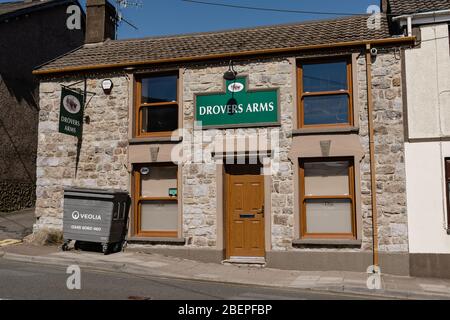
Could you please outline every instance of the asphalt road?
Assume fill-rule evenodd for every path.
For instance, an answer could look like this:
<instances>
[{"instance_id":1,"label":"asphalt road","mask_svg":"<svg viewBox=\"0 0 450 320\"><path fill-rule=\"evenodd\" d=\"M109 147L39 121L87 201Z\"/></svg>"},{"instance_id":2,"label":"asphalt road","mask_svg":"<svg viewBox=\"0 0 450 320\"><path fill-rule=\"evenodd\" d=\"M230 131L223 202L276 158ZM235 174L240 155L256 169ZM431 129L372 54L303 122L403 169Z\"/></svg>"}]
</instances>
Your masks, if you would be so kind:
<instances>
[{"instance_id":1,"label":"asphalt road","mask_svg":"<svg viewBox=\"0 0 450 320\"><path fill-rule=\"evenodd\" d=\"M320 293L296 290L260 287L243 285L234 285L203 281L191 281L133 275L121 273L114 273L85 269L81 269L81 290L68 290L66 283L69 276L64 267L28 263L16 262L0 259L0 300L148 300L337 300L355 299L354 296Z\"/></svg>"}]
</instances>

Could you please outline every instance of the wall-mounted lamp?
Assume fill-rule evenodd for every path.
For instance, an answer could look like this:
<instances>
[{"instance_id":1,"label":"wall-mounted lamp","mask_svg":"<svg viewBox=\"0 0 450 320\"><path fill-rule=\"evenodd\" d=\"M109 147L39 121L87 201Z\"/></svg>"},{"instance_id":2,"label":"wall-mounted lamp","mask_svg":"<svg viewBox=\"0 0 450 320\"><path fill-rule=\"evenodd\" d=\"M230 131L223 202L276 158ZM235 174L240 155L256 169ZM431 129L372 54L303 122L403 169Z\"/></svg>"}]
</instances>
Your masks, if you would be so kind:
<instances>
[{"instance_id":1,"label":"wall-mounted lamp","mask_svg":"<svg viewBox=\"0 0 450 320\"><path fill-rule=\"evenodd\" d=\"M102 88L105 94L110 94L113 87L113 83L112 80L108 79L106 79L102 81Z\"/></svg>"},{"instance_id":2,"label":"wall-mounted lamp","mask_svg":"<svg viewBox=\"0 0 450 320\"><path fill-rule=\"evenodd\" d=\"M229 68L224 74L224 79L227 80L231 81L235 80L238 73L234 70L233 64L231 60L230 59Z\"/></svg>"}]
</instances>

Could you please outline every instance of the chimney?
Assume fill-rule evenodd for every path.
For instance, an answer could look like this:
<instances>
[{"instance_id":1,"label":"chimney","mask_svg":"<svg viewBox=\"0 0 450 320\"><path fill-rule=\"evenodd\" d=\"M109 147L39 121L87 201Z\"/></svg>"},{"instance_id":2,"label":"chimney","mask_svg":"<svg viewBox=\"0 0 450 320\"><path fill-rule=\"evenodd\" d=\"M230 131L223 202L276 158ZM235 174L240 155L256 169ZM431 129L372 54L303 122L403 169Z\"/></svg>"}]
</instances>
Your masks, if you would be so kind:
<instances>
[{"instance_id":1,"label":"chimney","mask_svg":"<svg viewBox=\"0 0 450 320\"><path fill-rule=\"evenodd\" d=\"M108 2L108 0L86 0L86 9L87 21L85 41L86 44L90 44L103 42L108 39L116 40L116 22L117 16L115 7Z\"/></svg>"},{"instance_id":2,"label":"chimney","mask_svg":"<svg viewBox=\"0 0 450 320\"><path fill-rule=\"evenodd\" d=\"M390 5L389 0L381 0L381 12L384 13L390 13Z\"/></svg>"}]
</instances>

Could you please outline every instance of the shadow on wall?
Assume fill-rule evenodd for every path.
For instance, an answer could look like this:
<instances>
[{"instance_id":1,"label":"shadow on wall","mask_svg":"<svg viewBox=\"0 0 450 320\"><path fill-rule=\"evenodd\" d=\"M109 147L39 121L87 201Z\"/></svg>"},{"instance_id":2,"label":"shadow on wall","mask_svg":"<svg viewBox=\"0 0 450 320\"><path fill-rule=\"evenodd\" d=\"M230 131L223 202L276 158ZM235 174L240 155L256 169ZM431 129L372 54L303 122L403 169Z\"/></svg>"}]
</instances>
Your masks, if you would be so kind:
<instances>
[{"instance_id":1,"label":"shadow on wall","mask_svg":"<svg viewBox=\"0 0 450 320\"><path fill-rule=\"evenodd\" d=\"M38 113L39 109L38 104L35 98L35 94L37 93L37 83L30 79L22 77L20 78L16 78L3 74L2 76L0 73L0 82L3 82L4 86L8 92L10 96L16 100L20 104L24 103L34 108Z\"/></svg>"},{"instance_id":2,"label":"shadow on wall","mask_svg":"<svg viewBox=\"0 0 450 320\"><path fill-rule=\"evenodd\" d=\"M14 83L17 90L11 91L4 78L0 75L0 189L0 211L7 212L16 211L25 208L34 206L35 196L35 167L37 143L38 109L31 91L27 91L25 86L21 89L17 89L20 85L19 80ZM18 93L19 97L14 96ZM32 102L29 105L30 98Z\"/></svg>"},{"instance_id":3,"label":"shadow on wall","mask_svg":"<svg viewBox=\"0 0 450 320\"><path fill-rule=\"evenodd\" d=\"M36 188L34 183L30 183L13 181L0 181L0 212L13 212L21 210L25 208L30 208L34 207L36 199L35 192L36 194Z\"/></svg>"}]
</instances>

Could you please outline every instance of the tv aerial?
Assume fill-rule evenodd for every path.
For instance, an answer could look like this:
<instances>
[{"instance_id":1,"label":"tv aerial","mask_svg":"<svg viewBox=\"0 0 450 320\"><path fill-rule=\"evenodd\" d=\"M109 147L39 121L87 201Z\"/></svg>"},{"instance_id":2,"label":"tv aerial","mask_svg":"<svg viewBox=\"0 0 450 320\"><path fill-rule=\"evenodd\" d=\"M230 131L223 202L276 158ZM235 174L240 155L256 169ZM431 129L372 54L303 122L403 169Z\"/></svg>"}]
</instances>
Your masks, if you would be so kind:
<instances>
[{"instance_id":1,"label":"tv aerial","mask_svg":"<svg viewBox=\"0 0 450 320\"><path fill-rule=\"evenodd\" d=\"M142 7L143 5L143 1L141 0L116 0L116 2L121 8L136 7Z\"/></svg>"},{"instance_id":2,"label":"tv aerial","mask_svg":"<svg viewBox=\"0 0 450 320\"><path fill-rule=\"evenodd\" d=\"M132 8L139 8L143 7L143 1L141 0L115 0L116 6L117 17L116 19L117 25L118 25L123 22L127 24L136 30L138 30L138 27L137 27L131 22L127 20L123 17L123 13L122 11L123 9Z\"/></svg>"}]
</instances>

